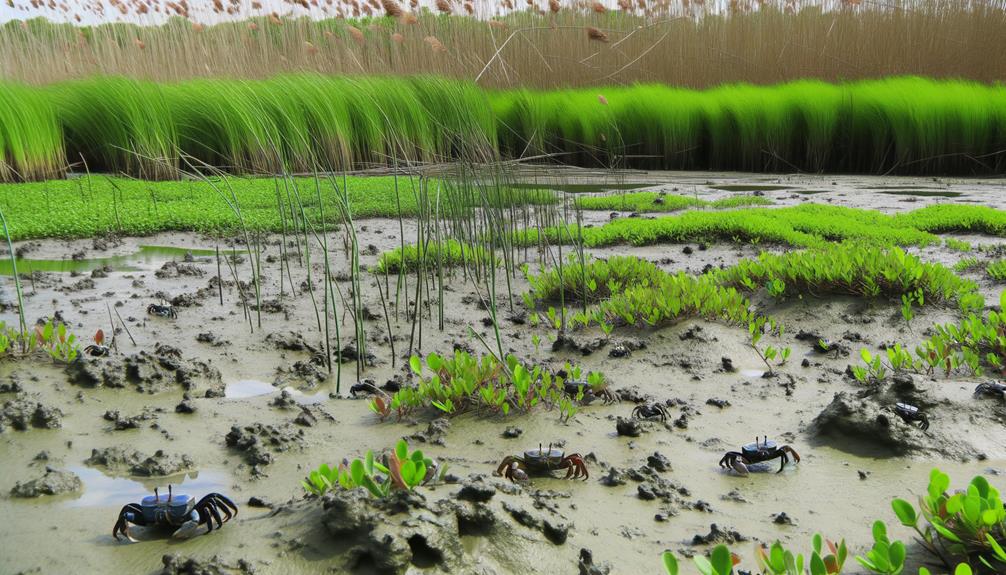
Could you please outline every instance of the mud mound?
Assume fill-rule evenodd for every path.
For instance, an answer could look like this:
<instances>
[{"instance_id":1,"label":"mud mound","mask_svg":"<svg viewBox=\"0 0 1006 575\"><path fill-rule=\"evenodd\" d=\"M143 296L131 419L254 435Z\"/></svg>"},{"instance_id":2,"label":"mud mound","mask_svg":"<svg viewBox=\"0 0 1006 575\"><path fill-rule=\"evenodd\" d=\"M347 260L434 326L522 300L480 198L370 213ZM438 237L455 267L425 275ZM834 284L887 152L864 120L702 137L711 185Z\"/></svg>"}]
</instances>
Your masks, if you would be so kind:
<instances>
[{"instance_id":1,"label":"mud mound","mask_svg":"<svg viewBox=\"0 0 1006 575\"><path fill-rule=\"evenodd\" d=\"M315 344L309 343L301 333L292 331L286 332L277 332L269 334L265 340L270 343L277 349L291 351L305 351L312 354L317 353L321 348L321 344L316 342Z\"/></svg>"},{"instance_id":2,"label":"mud mound","mask_svg":"<svg viewBox=\"0 0 1006 575\"><path fill-rule=\"evenodd\" d=\"M190 263L181 263L170 261L164 264L160 269L155 272L155 276L160 279L169 279L181 277L203 277L204 271Z\"/></svg>"},{"instance_id":3,"label":"mud mound","mask_svg":"<svg viewBox=\"0 0 1006 575\"><path fill-rule=\"evenodd\" d=\"M289 424L278 426L257 423L247 426L233 426L225 438L227 446L243 452L244 461L253 467L253 473L261 473L261 467L273 463L273 453L287 451L295 447L299 447L304 440L305 436L304 430L295 428Z\"/></svg>"},{"instance_id":4,"label":"mud mound","mask_svg":"<svg viewBox=\"0 0 1006 575\"><path fill-rule=\"evenodd\" d=\"M171 346L158 344L153 353L144 351L124 357L116 356L101 358L92 358L84 357L68 366L66 371L72 384L90 387L103 386L117 388L132 386L139 392L154 393L163 391L177 385L187 390L192 390L198 387L206 387L209 392L223 387L220 373L216 368L206 362L185 359L180 350Z\"/></svg>"},{"instance_id":5,"label":"mud mound","mask_svg":"<svg viewBox=\"0 0 1006 575\"><path fill-rule=\"evenodd\" d=\"M0 433L8 427L20 431L25 431L32 428L43 429L56 429L62 426L62 412L57 408L47 406L31 398L26 394L19 394L15 399L6 401L0 408Z\"/></svg>"},{"instance_id":6,"label":"mud mound","mask_svg":"<svg viewBox=\"0 0 1006 575\"><path fill-rule=\"evenodd\" d=\"M48 468L43 476L26 482L17 482L10 493L12 497L25 498L34 498L46 495L57 495L74 492L81 490L83 485L79 477L72 472Z\"/></svg>"},{"instance_id":7,"label":"mud mound","mask_svg":"<svg viewBox=\"0 0 1006 575\"><path fill-rule=\"evenodd\" d=\"M152 455L148 456L136 450L117 446L92 450L92 456L84 462L93 466L103 466L111 471L127 473L134 476L167 476L194 469L196 463L187 455L166 454L163 450L159 450Z\"/></svg>"},{"instance_id":8,"label":"mud mound","mask_svg":"<svg viewBox=\"0 0 1006 575\"><path fill-rule=\"evenodd\" d=\"M372 499L364 490L335 491L325 496L323 523L329 534L347 551L339 555L345 559L344 570L351 572L367 572L390 575L404 573L410 565L422 568L438 566L446 572L456 572L464 566L458 514L453 512L453 507L461 505L451 501L441 501L431 507L423 496L414 492L398 491L384 499ZM418 516L431 516L430 520L417 520Z\"/></svg>"},{"instance_id":9,"label":"mud mound","mask_svg":"<svg viewBox=\"0 0 1006 575\"><path fill-rule=\"evenodd\" d=\"M217 556L204 560L192 558L183 558L173 554L162 556L163 569L159 575L253 575L255 571L250 563L242 559L233 564L227 563Z\"/></svg>"},{"instance_id":10,"label":"mud mound","mask_svg":"<svg viewBox=\"0 0 1006 575\"><path fill-rule=\"evenodd\" d=\"M929 389L917 385L910 376L898 375L889 380L858 391L836 393L831 403L824 408L812 423L811 432L827 442L841 440L886 449L897 455L917 454L934 454L958 460L968 460L979 455L981 451L967 441L968 433L960 433L958 428L950 424L957 412L963 410L973 411L974 407L965 407L939 401ZM897 402L908 403L924 411L932 422L925 432L915 425L906 422L893 411Z\"/></svg>"}]
</instances>

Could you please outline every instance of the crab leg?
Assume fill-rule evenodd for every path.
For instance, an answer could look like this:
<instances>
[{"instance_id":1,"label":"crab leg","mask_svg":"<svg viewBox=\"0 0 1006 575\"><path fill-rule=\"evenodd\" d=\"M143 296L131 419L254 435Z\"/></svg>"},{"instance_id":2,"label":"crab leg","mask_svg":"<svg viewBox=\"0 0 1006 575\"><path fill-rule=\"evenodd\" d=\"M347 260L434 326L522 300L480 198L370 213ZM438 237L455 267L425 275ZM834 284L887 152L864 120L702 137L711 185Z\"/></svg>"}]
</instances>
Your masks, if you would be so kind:
<instances>
[{"instance_id":1,"label":"crab leg","mask_svg":"<svg viewBox=\"0 0 1006 575\"><path fill-rule=\"evenodd\" d=\"M213 501L219 509L223 510L224 516L224 522L229 521L234 516L238 515L238 509L236 504L226 496L218 493L211 493L204 497L202 501Z\"/></svg>"},{"instance_id":2,"label":"crab leg","mask_svg":"<svg viewBox=\"0 0 1006 575\"><path fill-rule=\"evenodd\" d=\"M213 531L213 519L217 520L217 529L221 528L224 522L220 515L215 502L211 500L204 504L203 509L207 511L209 515L207 522L207 532Z\"/></svg>"},{"instance_id":3,"label":"crab leg","mask_svg":"<svg viewBox=\"0 0 1006 575\"><path fill-rule=\"evenodd\" d=\"M127 514L131 514L134 521L138 524L142 524L142 510L135 502L124 506L120 511L119 517L113 528L113 537L118 541L120 533L126 537L130 542L138 541L129 534L128 529L130 522L127 518Z\"/></svg>"},{"instance_id":4,"label":"crab leg","mask_svg":"<svg viewBox=\"0 0 1006 575\"><path fill-rule=\"evenodd\" d=\"M780 450L780 455L781 462L780 469L776 473L781 473L784 469L789 460L785 450Z\"/></svg>"}]
</instances>

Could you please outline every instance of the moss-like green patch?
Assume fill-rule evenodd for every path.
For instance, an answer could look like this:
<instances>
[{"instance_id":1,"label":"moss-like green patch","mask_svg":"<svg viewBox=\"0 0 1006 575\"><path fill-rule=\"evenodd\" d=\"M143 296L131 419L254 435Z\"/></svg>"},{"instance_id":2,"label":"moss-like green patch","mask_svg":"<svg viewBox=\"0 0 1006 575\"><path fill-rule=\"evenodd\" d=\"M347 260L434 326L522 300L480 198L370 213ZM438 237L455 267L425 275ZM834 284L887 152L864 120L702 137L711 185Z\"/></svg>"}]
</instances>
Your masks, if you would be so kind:
<instances>
[{"instance_id":1,"label":"moss-like green patch","mask_svg":"<svg viewBox=\"0 0 1006 575\"><path fill-rule=\"evenodd\" d=\"M717 209L769 205L774 204L771 200L762 196L748 195L737 195L713 201L708 201L693 197L653 192L635 192L629 193L598 196L581 197L577 199L578 205L584 210L615 210L637 212L671 212L689 208L706 207Z\"/></svg>"}]
</instances>

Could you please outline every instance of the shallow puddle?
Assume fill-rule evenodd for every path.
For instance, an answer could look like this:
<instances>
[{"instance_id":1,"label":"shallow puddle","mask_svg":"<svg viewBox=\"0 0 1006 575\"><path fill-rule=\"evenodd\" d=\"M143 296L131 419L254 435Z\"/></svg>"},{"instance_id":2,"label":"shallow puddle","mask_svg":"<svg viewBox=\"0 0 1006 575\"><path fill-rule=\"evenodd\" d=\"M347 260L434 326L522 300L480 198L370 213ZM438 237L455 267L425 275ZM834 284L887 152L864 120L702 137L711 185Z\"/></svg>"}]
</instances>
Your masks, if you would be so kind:
<instances>
[{"instance_id":1,"label":"shallow puddle","mask_svg":"<svg viewBox=\"0 0 1006 575\"><path fill-rule=\"evenodd\" d=\"M726 184L722 185L716 185L708 186L712 189L723 191L738 192L771 191L785 190L792 189L792 186L778 185L739 184Z\"/></svg>"},{"instance_id":2,"label":"shallow puddle","mask_svg":"<svg viewBox=\"0 0 1006 575\"><path fill-rule=\"evenodd\" d=\"M225 397L231 399L242 399L276 393L280 390L266 382L254 380L241 380L226 385L225 390Z\"/></svg>"},{"instance_id":3,"label":"shallow puddle","mask_svg":"<svg viewBox=\"0 0 1006 575\"><path fill-rule=\"evenodd\" d=\"M935 191L916 189L901 189L899 190L890 190L878 191L882 194L906 196L931 197L938 197L955 198L964 195L960 192L940 191Z\"/></svg>"},{"instance_id":4,"label":"shallow puddle","mask_svg":"<svg viewBox=\"0 0 1006 575\"><path fill-rule=\"evenodd\" d=\"M79 476L84 485L83 493L75 499L67 500L64 504L70 507L119 507L128 503L141 501L143 497L153 494L153 490L157 488L166 494L168 485L172 485L175 493L186 493L198 499L211 492L224 492L228 489L229 479L225 473L214 470L195 471L168 477L147 478L131 477L115 477L107 475L100 470L88 467L71 467L70 470Z\"/></svg>"},{"instance_id":5,"label":"shallow puddle","mask_svg":"<svg viewBox=\"0 0 1006 575\"><path fill-rule=\"evenodd\" d=\"M107 267L119 272L139 271L151 268L170 260L181 259L190 254L194 257L215 256L216 251L207 249L190 249L175 247L141 245L135 253L125 255L79 259L48 259L16 258L17 271L21 274L36 272L74 272L83 273ZM0 275L9 276L13 274L13 267L9 258L0 259ZM222 254L228 254L232 252L221 251Z\"/></svg>"},{"instance_id":6,"label":"shallow puddle","mask_svg":"<svg viewBox=\"0 0 1006 575\"><path fill-rule=\"evenodd\" d=\"M509 186L516 189L539 190L550 190L571 193L601 193L611 191L619 191L636 190L651 187L655 184L637 183L537 183L517 183Z\"/></svg>"},{"instance_id":7,"label":"shallow puddle","mask_svg":"<svg viewBox=\"0 0 1006 575\"><path fill-rule=\"evenodd\" d=\"M312 390L312 393L307 393L289 386L278 388L269 383L257 380L239 380L225 386L225 398L232 399L244 399L268 395L277 395L282 392L288 392L298 404L309 405L322 403L328 399L328 393L320 388Z\"/></svg>"}]
</instances>

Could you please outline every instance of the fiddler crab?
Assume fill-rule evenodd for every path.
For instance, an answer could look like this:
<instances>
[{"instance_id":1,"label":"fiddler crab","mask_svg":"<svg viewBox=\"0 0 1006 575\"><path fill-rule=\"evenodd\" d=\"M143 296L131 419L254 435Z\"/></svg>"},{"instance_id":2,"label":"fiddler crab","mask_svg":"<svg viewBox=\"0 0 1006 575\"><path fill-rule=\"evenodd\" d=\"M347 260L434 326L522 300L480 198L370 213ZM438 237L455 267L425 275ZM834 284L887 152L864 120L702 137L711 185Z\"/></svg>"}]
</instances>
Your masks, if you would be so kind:
<instances>
[{"instance_id":1,"label":"fiddler crab","mask_svg":"<svg viewBox=\"0 0 1006 575\"><path fill-rule=\"evenodd\" d=\"M904 422L913 425L917 423L920 430L924 431L928 429L930 425L928 418L925 413L921 411L918 407L905 403L895 403L894 409L894 413L900 417Z\"/></svg>"},{"instance_id":2,"label":"fiddler crab","mask_svg":"<svg viewBox=\"0 0 1006 575\"><path fill-rule=\"evenodd\" d=\"M974 394L976 396L990 396L1002 398L1006 398L1006 385L998 382L987 382L978 385L975 389Z\"/></svg>"},{"instance_id":3,"label":"fiddler crab","mask_svg":"<svg viewBox=\"0 0 1006 575\"><path fill-rule=\"evenodd\" d=\"M569 381L564 383L564 393L568 396L575 398L582 392L582 402L585 404L592 402L595 398L600 398L605 405L618 402L617 396L609 389L606 386L599 389L592 388L586 379L575 381Z\"/></svg>"},{"instance_id":4,"label":"fiddler crab","mask_svg":"<svg viewBox=\"0 0 1006 575\"><path fill-rule=\"evenodd\" d=\"M146 310L148 314L166 318L177 319L178 315L174 307L169 304L168 305L154 304L150 304Z\"/></svg>"},{"instance_id":5,"label":"fiddler crab","mask_svg":"<svg viewBox=\"0 0 1006 575\"><path fill-rule=\"evenodd\" d=\"M153 496L144 497L139 504L131 503L124 506L120 511L118 519L113 528L113 537L118 540L121 532L129 541L137 542L128 532L129 525L169 527L177 527L172 536L176 538L189 538L197 534L199 527L205 525L208 533L213 530L215 521L217 530L239 512L236 504L227 497L218 493L210 493L197 502L193 497L185 494L173 494L170 484L167 497L161 497L155 487Z\"/></svg>"},{"instance_id":6,"label":"fiddler crab","mask_svg":"<svg viewBox=\"0 0 1006 575\"><path fill-rule=\"evenodd\" d=\"M580 454L565 455L563 450L555 448L551 444L544 450L540 443L538 448L525 451L523 457L517 456L506 456L498 467L494 475L502 476L511 481L527 481L530 475L550 475L553 470L567 469L564 479L579 479L588 480L589 474L585 462Z\"/></svg>"},{"instance_id":7,"label":"fiddler crab","mask_svg":"<svg viewBox=\"0 0 1006 575\"><path fill-rule=\"evenodd\" d=\"M723 468L734 470L742 476L748 476L748 465L755 464L775 459L781 459L780 470L776 473L781 473L792 455L794 462L800 463L800 456L793 448L787 445L780 446L774 441L768 440L766 435L760 442L757 437L755 442L742 446L741 452L731 451L725 454L718 464Z\"/></svg>"},{"instance_id":8,"label":"fiddler crab","mask_svg":"<svg viewBox=\"0 0 1006 575\"><path fill-rule=\"evenodd\" d=\"M109 346L104 345L104 333L102 329L98 329L94 336L94 343L83 348L83 353L92 357L104 357L110 355L111 351Z\"/></svg>"},{"instance_id":9,"label":"fiddler crab","mask_svg":"<svg viewBox=\"0 0 1006 575\"><path fill-rule=\"evenodd\" d=\"M670 415L667 409L663 404L657 403L652 403L650 404L641 404L636 406L632 412L632 417L636 419L642 419L646 420L658 418L664 423Z\"/></svg>"}]
</instances>

